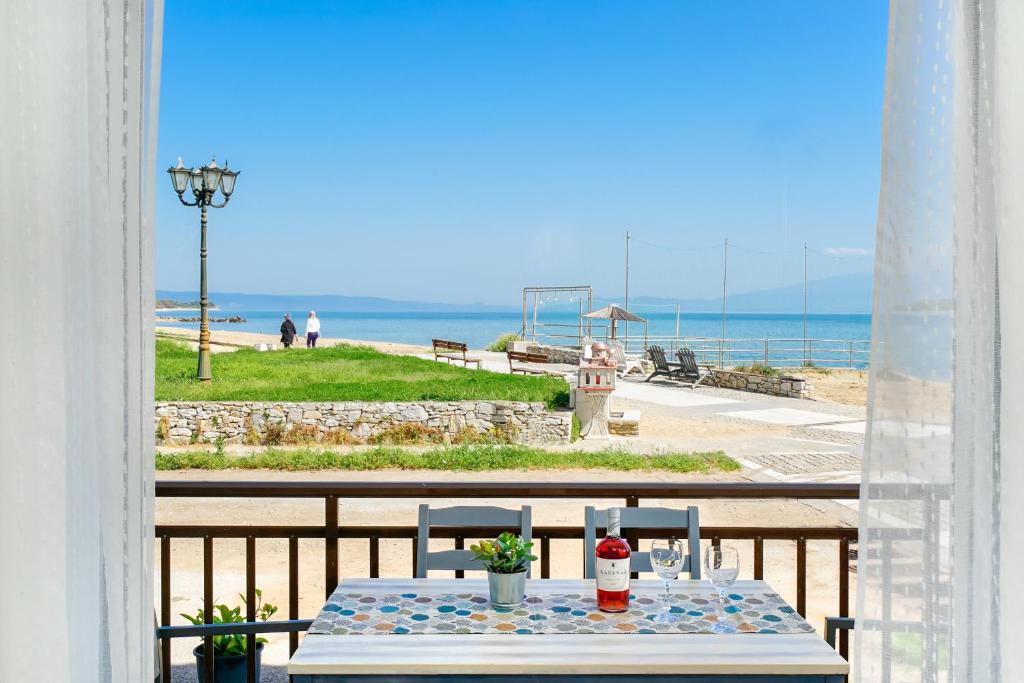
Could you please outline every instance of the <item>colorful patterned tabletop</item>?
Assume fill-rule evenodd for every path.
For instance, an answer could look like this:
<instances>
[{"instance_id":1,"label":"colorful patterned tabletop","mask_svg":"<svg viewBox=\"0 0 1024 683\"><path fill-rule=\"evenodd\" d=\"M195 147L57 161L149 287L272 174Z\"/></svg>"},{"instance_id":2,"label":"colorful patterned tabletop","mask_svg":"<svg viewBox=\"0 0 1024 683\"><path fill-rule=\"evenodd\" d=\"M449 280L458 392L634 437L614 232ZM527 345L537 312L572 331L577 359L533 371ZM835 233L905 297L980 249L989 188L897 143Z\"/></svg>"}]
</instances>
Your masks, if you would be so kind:
<instances>
[{"instance_id":1,"label":"colorful patterned tabletop","mask_svg":"<svg viewBox=\"0 0 1024 683\"><path fill-rule=\"evenodd\" d=\"M721 610L716 591L708 583L678 582L671 595L671 610L680 620L666 625L653 620L661 610L660 582L634 581L629 611L610 615L598 611L592 581L529 581L525 602L517 609L501 612L490 606L486 582L473 580L427 580L388 586L386 580L379 587L368 580L340 584L309 629L309 634L544 634L548 633L583 634L714 633ZM815 630L771 588L761 582L739 582L729 593L724 619L736 633L781 634L810 633Z\"/></svg>"}]
</instances>

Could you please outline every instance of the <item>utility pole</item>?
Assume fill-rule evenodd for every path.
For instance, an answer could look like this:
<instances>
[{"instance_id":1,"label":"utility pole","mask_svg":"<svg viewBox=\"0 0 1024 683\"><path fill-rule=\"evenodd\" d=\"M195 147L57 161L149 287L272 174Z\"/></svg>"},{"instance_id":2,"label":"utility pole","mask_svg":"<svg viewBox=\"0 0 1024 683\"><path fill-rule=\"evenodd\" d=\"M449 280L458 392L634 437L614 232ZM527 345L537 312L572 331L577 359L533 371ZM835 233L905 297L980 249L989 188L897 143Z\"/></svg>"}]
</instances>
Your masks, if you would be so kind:
<instances>
[{"instance_id":1,"label":"utility pole","mask_svg":"<svg viewBox=\"0 0 1024 683\"><path fill-rule=\"evenodd\" d=\"M806 366L808 362L808 335L807 326L808 304L808 274L807 261L808 255L806 241L804 244L804 263L803 261L804 270L803 327L804 365Z\"/></svg>"},{"instance_id":2,"label":"utility pole","mask_svg":"<svg viewBox=\"0 0 1024 683\"><path fill-rule=\"evenodd\" d=\"M628 311L629 303L629 254L630 232L627 230L625 234L625 281L624 304L624 310ZM623 321L624 333L624 338L628 344L628 321Z\"/></svg>"},{"instance_id":3,"label":"utility pole","mask_svg":"<svg viewBox=\"0 0 1024 683\"><path fill-rule=\"evenodd\" d=\"M727 315L727 273L728 251L728 238L725 238L724 243L723 266L722 322L722 335L723 343L727 336L726 313Z\"/></svg>"}]
</instances>

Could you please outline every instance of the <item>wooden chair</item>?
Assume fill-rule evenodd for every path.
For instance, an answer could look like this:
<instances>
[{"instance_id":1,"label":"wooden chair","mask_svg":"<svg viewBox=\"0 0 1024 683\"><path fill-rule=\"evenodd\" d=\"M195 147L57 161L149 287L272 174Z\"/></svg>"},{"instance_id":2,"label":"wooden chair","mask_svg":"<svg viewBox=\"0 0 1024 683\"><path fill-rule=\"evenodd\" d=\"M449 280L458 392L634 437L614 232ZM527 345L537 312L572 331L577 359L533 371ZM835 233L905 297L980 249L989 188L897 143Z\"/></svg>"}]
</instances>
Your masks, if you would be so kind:
<instances>
[{"instance_id":1,"label":"wooden chair","mask_svg":"<svg viewBox=\"0 0 1024 683\"><path fill-rule=\"evenodd\" d=\"M664 508L620 508L622 536L627 536L627 530L642 532L667 529L687 529L687 555L684 560L681 573L688 572L691 579L697 580L701 579L701 561L699 519L698 509L693 505L684 510ZM585 555L585 578L594 578L596 574L596 558L597 530L607 528L607 511L588 506L585 509L584 551ZM649 552L637 552L635 548L630 558L630 567L632 572L653 572ZM651 537L650 533L643 536Z\"/></svg>"},{"instance_id":2,"label":"wooden chair","mask_svg":"<svg viewBox=\"0 0 1024 683\"><path fill-rule=\"evenodd\" d=\"M678 348L676 355L680 365L680 372L678 377L691 381L691 387L695 387L701 384L704 380L708 379L717 386L719 386L717 379L714 374L712 366L698 364L695 358L693 351L687 347Z\"/></svg>"},{"instance_id":3,"label":"wooden chair","mask_svg":"<svg viewBox=\"0 0 1024 683\"><path fill-rule=\"evenodd\" d=\"M656 376L663 375L671 378L675 378L681 374L682 369L678 364L669 362L666 358L664 350L661 346L653 345L648 348L648 355L654 366L654 372L646 378L647 383Z\"/></svg>"},{"instance_id":4,"label":"wooden chair","mask_svg":"<svg viewBox=\"0 0 1024 683\"><path fill-rule=\"evenodd\" d=\"M484 570L483 564L475 560L471 551L455 549L429 552L430 531L431 527L443 527L477 528L483 530L518 531L527 542L532 539L531 506L525 505L519 510L512 510L491 506L459 506L447 508L431 509L429 504L420 504L419 509L415 578L426 578L429 570Z\"/></svg>"}]
</instances>

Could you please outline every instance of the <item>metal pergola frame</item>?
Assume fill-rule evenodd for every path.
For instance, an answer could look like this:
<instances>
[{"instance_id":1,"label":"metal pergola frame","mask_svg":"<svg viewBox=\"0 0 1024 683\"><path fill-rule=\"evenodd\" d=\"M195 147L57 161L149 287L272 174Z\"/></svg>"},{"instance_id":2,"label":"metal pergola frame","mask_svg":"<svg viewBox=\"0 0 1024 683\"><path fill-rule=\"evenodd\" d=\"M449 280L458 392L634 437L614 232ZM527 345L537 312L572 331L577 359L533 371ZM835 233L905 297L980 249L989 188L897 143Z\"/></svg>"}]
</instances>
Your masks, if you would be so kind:
<instances>
[{"instance_id":1,"label":"metal pergola frame","mask_svg":"<svg viewBox=\"0 0 1024 683\"><path fill-rule=\"evenodd\" d=\"M522 323L520 333L521 338L537 342L537 321L539 305L543 296L552 294L556 296L563 294L568 298L578 298L579 308L578 324L576 328L577 335L547 335L560 337L581 339L584 335L584 326L586 330L586 336L591 336L592 330L592 322L582 317L584 313L590 313L593 309L593 297L592 286L586 285L575 286L532 286L524 287L522 291ZM532 317L529 315L529 298L533 296ZM586 310L584 310L584 296L586 300Z\"/></svg>"}]
</instances>

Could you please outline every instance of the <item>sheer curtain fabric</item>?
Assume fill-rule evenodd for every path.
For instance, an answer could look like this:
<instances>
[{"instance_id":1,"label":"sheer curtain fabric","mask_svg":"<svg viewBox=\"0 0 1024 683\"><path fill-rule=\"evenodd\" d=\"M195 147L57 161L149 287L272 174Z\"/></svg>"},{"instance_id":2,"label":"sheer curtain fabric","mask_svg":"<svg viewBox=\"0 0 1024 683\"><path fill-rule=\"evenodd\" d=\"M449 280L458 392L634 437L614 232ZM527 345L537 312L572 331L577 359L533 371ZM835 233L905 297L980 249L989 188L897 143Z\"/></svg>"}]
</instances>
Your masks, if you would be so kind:
<instances>
[{"instance_id":1,"label":"sheer curtain fabric","mask_svg":"<svg viewBox=\"0 0 1024 683\"><path fill-rule=\"evenodd\" d=\"M0 307L6 322L0 361L0 681L153 681L152 498L152 325L153 289L151 200L161 5L157 0L1 0L0 11Z\"/></svg>"},{"instance_id":2,"label":"sheer curtain fabric","mask_svg":"<svg viewBox=\"0 0 1024 683\"><path fill-rule=\"evenodd\" d=\"M1017 576L1022 563L1024 416L1024 308L1021 304L1024 280L1019 262L1024 257L1022 111L1024 4L1015 0L901 0L891 3L883 136L882 181L878 222L869 421L864 470L859 557L856 665L859 681L954 681L958 683L1024 680L1022 637L1018 624L1024 588Z\"/></svg>"}]
</instances>

